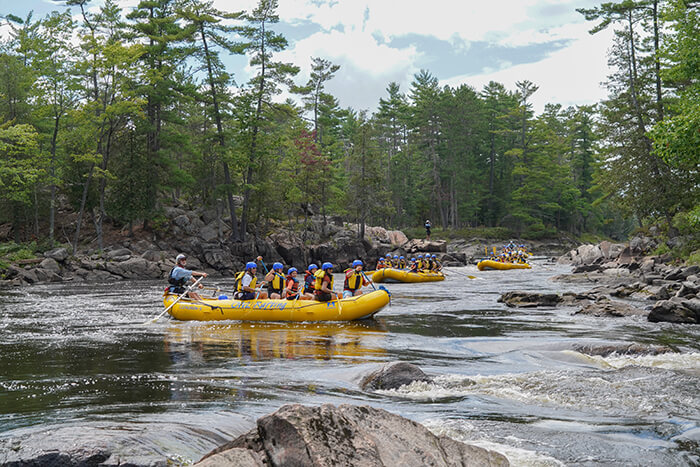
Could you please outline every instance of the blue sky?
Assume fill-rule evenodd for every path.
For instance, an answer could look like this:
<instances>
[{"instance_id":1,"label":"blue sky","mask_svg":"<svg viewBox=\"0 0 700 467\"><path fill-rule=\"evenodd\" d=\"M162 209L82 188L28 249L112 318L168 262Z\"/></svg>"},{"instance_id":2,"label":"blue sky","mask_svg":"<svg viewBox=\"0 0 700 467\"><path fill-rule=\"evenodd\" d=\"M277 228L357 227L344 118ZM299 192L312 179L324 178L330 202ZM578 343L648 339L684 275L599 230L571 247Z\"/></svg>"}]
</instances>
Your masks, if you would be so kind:
<instances>
[{"instance_id":1,"label":"blue sky","mask_svg":"<svg viewBox=\"0 0 700 467\"><path fill-rule=\"evenodd\" d=\"M287 37L291 45L278 59L294 63L303 69L297 79L300 84L306 81L312 56L326 58L342 67L326 89L338 98L342 106L374 110L390 81L397 81L403 91L408 91L414 74L423 68L429 70L444 84L455 86L465 83L479 90L491 80L499 81L512 90L516 81L528 79L541 87L532 100L538 112L549 102L566 105L587 104L600 100L605 94L600 84L608 73L606 52L611 43L611 34L608 30L591 37L587 31L591 27L575 9L597 5L600 1L506 0L493 1L449 0L280 0L278 11L281 21L275 28ZM0 0L0 14L12 13L23 17L32 9L39 18L54 9L63 9L65 3L48 0ZM250 74L242 57L225 57L225 63L238 82L245 82ZM213 0L218 9L233 11L253 9L258 0ZM139 0L119 0L119 5L129 11ZM92 0L98 6L101 0Z\"/></svg>"}]
</instances>

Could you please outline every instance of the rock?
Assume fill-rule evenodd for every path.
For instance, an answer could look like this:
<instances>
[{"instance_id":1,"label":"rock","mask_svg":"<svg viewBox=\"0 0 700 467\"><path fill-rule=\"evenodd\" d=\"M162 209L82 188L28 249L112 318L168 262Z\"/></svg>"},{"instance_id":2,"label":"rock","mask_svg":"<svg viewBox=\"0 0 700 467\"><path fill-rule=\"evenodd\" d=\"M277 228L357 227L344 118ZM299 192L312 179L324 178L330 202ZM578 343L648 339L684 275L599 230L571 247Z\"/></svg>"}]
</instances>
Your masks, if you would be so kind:
<instances>
[{"instance_id":1,"label":"rock","mask_svg":"<svg viewBox=\"0 0 700 467\"><path fill-rule=\"evenodd\" d=\"M165 253L163 252L158 251L150 249L144 252L140 257L148 261L155 262L161 261L165 259Z\"/></svg>"},{"instance_id":2,"label":"rock","mask_svg":"<svg viewBox=\"0 0 700 467\"><path fill-rule=\"evenodd\" d=\"M700 306L694 306L695 300L687 300L687 304L680 300L672 300L664 300L656 302L648 316L649 322L666 322L692 324L700 324Z\"/></svg>"},{"instance_id":3,"label":"rock","mask_svg":"<svg viewBox=\"0 0 700 467\"><path fill-rule=\"evenodd\" d=\"M676 297L684 297L695 296L698 292L698 288L692 283L686 281L682 283L680 289L675 293Z\"/></svg>"},{"instance_id":4,"label":"rock","mask_svg":"<svg viewBox=\"0 0 700 467\"><path fill-rule=\"evenodd\" d=\"M575 265L588 265L593 264L603 258L603 253L600 248L596 245L582 245L576 250L577 254L574 258L573 263Z\"/></svg>"},{"instance_id":5,"label":"rock","mask_svg":"<svg viewBox=\"0 0 700 467\"><path fill-rule=\"evenodd\" d=\"M60 266L57 260L54 259L50 257L48 257L42 261L39 265L39 267L47 271L50 271L56 274L59 274L61 270Z\"/></svg>"},{"instance_id":6,"label":"rock","mask_svg":"<svg viewBox=\"0 0 700 467\"><path fill-rule=\"evenodd\" d=\"M185 215L185 211L182 209L174 207L164 207L163 210L165 216L169 219L174 219L182 215Z\"/></svg>"},{"instance_id":7,"label":"rock","mask_svg":"<svg viewBox=\"0 0 700 467\"><path fill-rule=\"evenodd\" d=\"M561 297L556 294L545 294L521 291L513 291L502 294L497 301L505 304L510 307L537 307L544 306L553 307L561 302Z\"/></svg>"},{"instance_id":8,"label":"rock","mask_svg":"<svg viewBox=\"0 0 700 467\"><path fill-rule=\"evenodd\" d=\"M387 231L389 242L392 246L401 247L409 241L406 235L402 231L396 230Z\"/></svg>"},{"instance_id":9,"label":"rock","mask_svg":"<svg viewBox=\"0 0 700 467\"><path fill-rule=\"evenodd\" d=\"M648 259L643 260L640 265L640 270L645 274L650 273L654 270L655 262L653 259Z\"/></svg>"},{"instance_id":10,"label":"rock","mask_svg":"<svg viewBox=\"0 0 700 467\"><path fill-rule=\"evenodd\" d=\"M69 254L66 248L57 248L44 253L45 258L50 258L56 261L61 262L65 261L69 256Z\"/></svg>"},{"instance_id":11,"label":"rock","mask_svg":"<svg viewBox=\"0 0 700 467\"><path fill-rule=\"evenodd\" d=\"M465 444L444 436L436 436L420 424L383 410L368 406L336 405L325 404L319 407L308 407L295 404L284 406L274 413L258 419L256 428L205 456L200 463L233 449L252 449L265 465L274 466L428 466L508 466L509 462L504 456L496 452Z\"/></svg>"},{"instance_id":12,"label":"rock","mask_svg":"<svg viewBox=\"0 0 700 467\"><path fill-rule=\"evenodd\" d=\"M619 256L625 248L625 244L614 244L608 241L604 241L599 244L599 248L605 258L612 260L618 258Z\"/></svg>"},{"instance_id":13,"label":"rock","mask_svg":"<svg viewBox=\"0 0 700 467\"><path fill-rule=\"evenodd\" d=\"M208 243L216 240L219 236L219 229L217 223L213 221L213 223L206 225L199 230L198 236Z\"/></svg>"},{"instance_id":14,"label":"rock","mask_svg":"<svg viewBox=\"0 0 700 467\"><path fill-rule=\"evenodd\" d=\"M631 274L629 270L624 268L613 268L609 269L606 269L602 271L605 275L617 277L625 276L629 276Z\"/></svg>"},{"instance_id":15,"label":"rock","mask_svg":"<svg viewBox=\"0 0 700 467\"><path fill-rule=\"evenodd\" d=\"M405 362L397 362L385 365L363 377L359 384L361 389L365 391L380 390L397 389L402 386L417 381L428 382L432 380L418 367L412 364Z\"/></svg>"},{"instance_id":16,"label":"rock","mask_svg":"<svg viewBox=\"0 0 700 467\"><path fill-rule=\"evenodd\" d=\"M574 267L571 273L575 274L591 272L598 271L601 269L601 266L593 264L584 264Z\"/></svg>"},{"instance_id":17,"label":"rock","mask_svg":"<svg viewBox=\"0 0 700 467\"><path fill-rule=\"evenodd\" d=\"M32 284L38 282L39 280L35 271L30 269L31 270L27 270L21 269L18 276L24 282Z\"/></svg>"},{"instance_id":18,"label":"rock","mask_svg":"<svg viewBox=\"0 0 700 467\"><path fill-rule=\"evenodd\" d=\"M408 242L403 246L404 250L408 253L426 252L437 253L447 253L447 243L444 241L429 241L421 239L413 239Z\"/></svg>"},{"instance_id":19,"label":"rock","mask_svg":"<svg viewBox=\"0 0 700 467\"><path fill-rule=\"evenodd\" d=\"M305 258L304 254L305 250L303 240L295 233L281 233L270 236L276 248L276 251L282 258L285 264L292 265L303 265L305 262Z\"/></svg>"},{"instance_id":20,"label":"rock","mask_svg":"<svg viewBox=\"0 0 700 467\"><path fill-rule=\"evenodd\" d=\"M598 345L575 345L573 350L588 355L606 357L613 354L620 355L656 355L676 352L668 346L653 346L637 344L632 344L620 344Z\"/></svg>"},{"instance_id":21,"label":"rock","mask_svg":"<svg viewBox=\"0 0 700 467\"><path fill-rule=\"evenodd\" d=\"M219 467L224 466L247 467L264 467L267 465L263 463L263 456L253 450L240 448L232 448L210 456L195 464L200 467Z\"/></svg>"},{"instance_id":22,"label":"rock","mask_svg":"<svg viewBox=\"0 0 700 467\"><path fill-rule=\"evenodd\" d=\"M605 316L608 317L615 317L634 316L647 315L646 311L642 310L620 302L615 302L601 296L597 301L586 305L573 314L580 314L591 315L599 317Z\"/></svg>"},{"instance_id":23,"label":"rock","mask_svg":"<svg viewBox=\"0 0 700 467\"><path fill-rule=\"evenodd\" d=\"M233 269L233 263L230 258L230 256L227 252L220 248L212 248L204 251L203 253L205 262L215 269L219 270L228 269ZM187 266L193 268L196 266L189 265Z\"/></svg>"},{"instance_id":24,"label":"rock","mask_svg":"<svg viewBox=\"0 0 700 467\"><path fill-rule=\"evenodd\" d=\"M630 240L629 245L630 250L634 254L642 255L657 247L657 243L655 239L651 237L635 237Z\"/></svg>"},{"instance_id":25,"label":"rock","mask_svg":"<svg viewBox=\"0 0 700 467\"><path fill-rule=\"evenodd\" d=\"M124 261L130 258L132 254L130 250L126 248L118 248L107 252L107 258L118 261Z\"/></svg>"},{"instance_id":26,"label":"rock","mask_svg":"<svg viewBox=\"0 0 700 467\"><path fill-rule=\"evenodd\" d=\"M372 241L376 241L387 244L392 244L390 237L387 230L382 227L373 227L367 226L365 229L365 236L368 240Z\"/></svg>"},{"instance_id":27,"label":"rock","mask_svg":"<svg viewBox=\"0 0 700 467\"><path fill-rule=\"evenodd\" d=\"M112 454L100 448L79 448L65 452L60 452L54 451L42 453L33 458L24 458L18 461L13 461L2 464L6 467L39 467L46 466L51 467L86 466L84 467L103 465L111 456Z\"/></svg>"},{"instance_id":28,"label":"rock","mask_svg":"<svg viewBox=\"0 0 700 467\"><path fill-rule=\"evenodd\" d=\"M157 278L160 277L160 270L156 265L140 257L136 257L122 262L114 263L110 262L106 263L106 268L109 273L129 279Z\"/></svg>"}]
</instances>

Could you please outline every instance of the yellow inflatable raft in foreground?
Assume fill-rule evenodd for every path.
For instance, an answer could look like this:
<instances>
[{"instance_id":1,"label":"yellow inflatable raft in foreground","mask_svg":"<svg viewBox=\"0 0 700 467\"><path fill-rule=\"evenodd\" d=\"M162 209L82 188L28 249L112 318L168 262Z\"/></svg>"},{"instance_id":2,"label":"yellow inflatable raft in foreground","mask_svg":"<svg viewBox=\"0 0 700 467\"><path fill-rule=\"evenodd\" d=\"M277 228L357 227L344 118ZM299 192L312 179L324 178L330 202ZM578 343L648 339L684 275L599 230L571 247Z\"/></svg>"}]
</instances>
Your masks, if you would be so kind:
<instances>
[{"instance_id":1,"label":"yellow inflatable raft in foreground","mask_svg":"<svg viewBox=\"0 0 700 467\"><path fill-rule=\"evenodd\" d=\"M525 263L524 264L516 263L506 263L490 260L481 260L477 265L477 267L480 271L486 269L506 270L515 269L531 269L530 265Z\"/></svg>"},{"instance_id":2,"label":"yellow inflatable raft in foreground","mask_svg":"<svg viewBox=\"0 0 700 467\"><path fill-rule=\"evenodd\" d=\"M338 301L321 302L310 300L276 300L272 299L250 300L245 301L228 299L221 300L215 299L205 299L198 301L183 299L176 303L169 311L172 317L179 320L211 321L218 320L262 321L344 321L365 319L371 317L389 303L390 297L389 292L385 289L381 288L372 292ZM164 299L166 309L178 296L168 294Z\"/></svg>"},{"instance_id":3,"label":"yellow inflatable raft in foreground","mask_svg":"<svg viewBox=\"0 0 700 467\"><path fill-rule=\"evenodd\" d=\"M431 282L444 280L445 276L440 272L426 272L414 273L404 270L390 268L376 270L372 276L372 281L377 283L386 282L403 282L408 283Z\"/></svg>"}]
</instances>

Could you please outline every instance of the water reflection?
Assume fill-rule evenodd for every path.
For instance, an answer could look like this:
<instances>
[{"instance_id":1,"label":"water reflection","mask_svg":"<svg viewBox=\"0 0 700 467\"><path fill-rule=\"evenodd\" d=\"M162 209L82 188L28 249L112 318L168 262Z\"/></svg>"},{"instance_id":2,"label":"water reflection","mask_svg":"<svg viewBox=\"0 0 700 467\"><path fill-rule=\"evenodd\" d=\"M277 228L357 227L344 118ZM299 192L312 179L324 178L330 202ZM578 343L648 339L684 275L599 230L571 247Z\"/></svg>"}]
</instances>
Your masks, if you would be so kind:
<instances>
[{"instance_id":1,"label":"water reflection","mask_svg":"<svg viewBox=\"0 0 700 467\"><path fill-rule=\"evenodd\" d=\"M387 331L383 323L377 320L368 320L364 322L327 323L266 323L232 322L227 324L213 323L182 323L172 324L166 331L164 338L165 350L174 362L185 360L192 362L235 358L254 361L315 359L322 360L342 359L349 363L360 363L375 360L385 356L386 352L382 341Z\"/></svg>"}]
</instances>

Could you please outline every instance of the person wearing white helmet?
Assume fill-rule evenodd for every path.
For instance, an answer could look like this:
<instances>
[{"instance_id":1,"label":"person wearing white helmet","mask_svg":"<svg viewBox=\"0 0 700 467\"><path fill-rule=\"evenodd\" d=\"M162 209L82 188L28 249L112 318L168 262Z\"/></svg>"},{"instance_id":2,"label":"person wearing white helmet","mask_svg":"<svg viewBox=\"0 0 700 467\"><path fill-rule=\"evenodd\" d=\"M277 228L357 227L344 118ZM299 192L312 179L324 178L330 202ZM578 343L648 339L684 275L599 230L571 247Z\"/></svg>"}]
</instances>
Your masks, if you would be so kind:
<instances>
[{"instance_id":1,"label":"person wearing white helmet","mask_svg":"<svg viewBox=\"0 0 700 467\"><path fill-rule=\"evenodd\" d=\"M171 270L168 276L168 281L170 285L168 289L169 293L181 294L185 292L186 288L185 287L188 282L195 282L194 277L208 277L205 272L194 271L186 269L187 256L181 253L176 256L176 265ZM187 296L194 300L201 300L201 298L197 292L188 292ZM200 282L199 289L203 288L203 286Z\"/></svg>"},{"instance_id":2,"label":"person wearing white helmet","mask_svg":"<svg viewBox=\"0 0 700 467\"><path fill-rule=\"evenodd\" d=\"M431 220L426 220L424 225L426 230L426 238L429 242L430 241L431 233L431 229L432 225L430 221Z\"/></svg>"}]
</instances>

